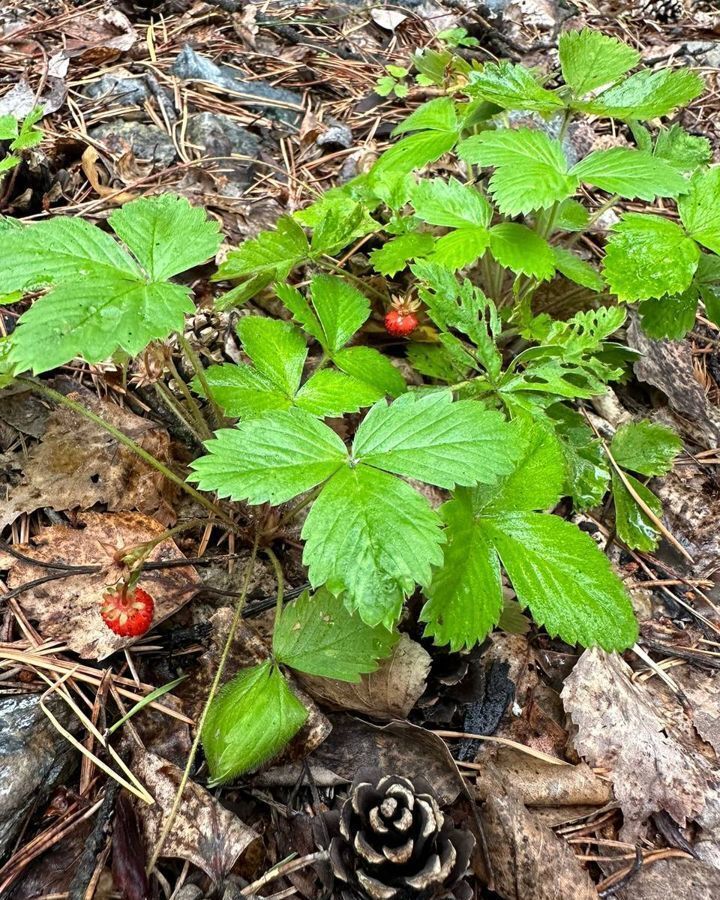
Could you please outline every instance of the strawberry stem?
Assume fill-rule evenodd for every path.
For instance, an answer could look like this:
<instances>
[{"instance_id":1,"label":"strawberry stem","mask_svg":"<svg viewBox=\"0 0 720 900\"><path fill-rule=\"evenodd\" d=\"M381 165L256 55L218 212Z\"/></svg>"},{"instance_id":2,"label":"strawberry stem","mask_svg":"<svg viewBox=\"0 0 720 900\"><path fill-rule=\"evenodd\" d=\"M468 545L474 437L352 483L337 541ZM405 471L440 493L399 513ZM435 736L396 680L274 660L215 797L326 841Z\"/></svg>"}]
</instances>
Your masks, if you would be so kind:
<instances>
[{"instance_id":1,"label":"strawberry stem","mask_svg":"<svg viewBox=\"0 0 720 900\"><path fill-rule=\"evenodd\" d=\"M172 807L166 819L161 833L154 847L146 870L149 875L154 868L175 822L184 791L190 776L201 740L203 729L209 709L220 686L231 648L243 611L247 598L258 550L259 536L256 536L250 557L245 568L242 587L216 672L196 727L196 732Z\"/></svg>"}]
</instances>

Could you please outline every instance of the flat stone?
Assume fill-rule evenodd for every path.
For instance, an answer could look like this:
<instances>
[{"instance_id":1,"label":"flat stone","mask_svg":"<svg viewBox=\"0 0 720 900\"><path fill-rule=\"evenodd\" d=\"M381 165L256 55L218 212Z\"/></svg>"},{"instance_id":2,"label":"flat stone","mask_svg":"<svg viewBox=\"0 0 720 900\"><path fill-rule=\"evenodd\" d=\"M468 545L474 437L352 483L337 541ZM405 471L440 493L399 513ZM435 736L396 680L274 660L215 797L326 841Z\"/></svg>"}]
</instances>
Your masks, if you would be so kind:
<instances>
[{"instance_id":1,"label":"flat stone","mask_svg":"<svg viewBox=\"0 0 720 900\"><path fill-rule=\"evenodd\" d=\"M10 849L30 810L45 803L56 786L63 783L77 764L78 754L56 729L40 707L39 694L23 694L0 697L0 860ZM45 702L60 723L69 730L76 730L76 723L67 705L55 698Z\"/></svg>"},{"instance_id":2,"label":"flat stone","mask_svg":"<svg viewBox=\"0 0 720 900\"><path fill-rule=\"evenodd\" d=\"M165 168L175 161L177 154L174 144L166 132L157 126L134 121L114 120L94 127L87 132L93 139L107 146L110 151L119 155L129 148L138 160L153 162L158 168Z\"/></svg>"},{"instance_id":3,"label":"flat stone","mask_svg":"<svg viewBox=\"0 0 720 900\"><path fill-rule=\"evenodd\" d=\"M172 73L184 80L209 82L233 95L238 100L253 100L244 103L248 108L260 110L268 117L297 128L302 114L302 100L299 95L283 88L278 88L264 81L247 81L240 78L232 67L215 63L208 58L199 54L190 45L185 45L178 55L173 65Z\"/></svg>"},{"instance_id":4,"label":"flat stone","mask_svg":"<svg viewBox=\"0 0 720 900\"><path fill-rule=\"evenodd\" d=\"M235 154L257 158L259 151L259 142L258 138L227 115L204 112L192 116L188 120L186 135L188 142L202 150L204 156L215 157L229 156Z\"/></svg>"},{"instance_id":5,"label":"flat stone","mask_svg":"<svg viewBox=\"0 0 720 900\"><path fill-rule=\"evenodd\" d=\"M82 92L91 99L101 99L122 105L133 105L140 106L150 95L146 82L143 78L130 76L124 77L117 74L107 74L101 78L88 84Z\"/></svg>"}]
</instances>

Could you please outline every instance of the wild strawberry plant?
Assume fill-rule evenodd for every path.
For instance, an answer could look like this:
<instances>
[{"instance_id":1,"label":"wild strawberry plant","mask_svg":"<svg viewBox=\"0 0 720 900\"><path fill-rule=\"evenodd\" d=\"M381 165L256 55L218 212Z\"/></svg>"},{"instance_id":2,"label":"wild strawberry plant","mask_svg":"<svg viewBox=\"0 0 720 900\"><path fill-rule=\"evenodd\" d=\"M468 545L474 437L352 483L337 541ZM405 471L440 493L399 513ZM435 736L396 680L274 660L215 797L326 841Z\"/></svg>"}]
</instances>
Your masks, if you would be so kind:
<instances>
[{"instance_id":1,"label":"wild strawberry plant","mask_svg":"<svg viewBox=\"0 0 720 900\"><path fill-rule=\"evenodd\" d=\"M44 113L41 107L36 107L21 121L11 114L0 116L0 141L7 142L7 152L0 161L0 176L18 166L21 161L21 153L36 146L43 140L43 131L36 127Z\"/></svg>"},{"instance_id":2,"label":"wild strawberry plant","mask_svg":"<svg viewBox=\"0 0 720 900\"><path fill-rule=\"evenodd\" d=\"M237 328L246 362L197 369L195 395L235 424L217 429L188 477L200 490L252 506L291 504L280 514L285 522L307 509L301 533L311 592L279 610L270 658L227 684L210 707L202 736L213 780L223 781L271 757L301 728L307 717L283 670L356 681L390 652L405 600L419 589L426 599L419 618L436 643L457 650L474 646L502 621L504 577L538 624L567 642L620 650L635 643L637 627L625 588L590 536L552 511L564 496L580 511L593 508L612 492L617 536L629 547L651 551L658 543L661 505L645 480L668 472L681 444L671 429L648 422L628 423L611 438L596 433L575 403L601 395L609 382L622 380L636 354L616 339L632 302L651 337L681 337L692 325L699 302L710 320L720 325L720 168L711 167L708 141L660 121L701 94L703 82L692 70L638 70L639 53L615 39L586 29L560 36L559 71L546 78L518 64L469 64L449 47L419 53L384 86L403 97L409 77L439 92L395 128L396 141L367 172L231 251L213 279L238 283L217 300L222 309L271 291L285 308L280 318L245 315ZM109 218L115 237L78 219L56 218L19 229L6 225L0 252L6 291L42 291L2 348L6 376L45 372L78 356L89 362L132 356L181 329L193 307L190 292L172 278L212 258L221 240L216 225L182 199L167 195L128 204ZM576 117L611 118L627 143L579 156L568 136ZM650 203L644 212L620 212L599 262L579 250L581 237L623 199ZM394 356L404 355L405 372L365 339L383 318ZM445 503L433 509L423 484L445 492ZM565 316L553 316L551 297L563 299ZM606 196L589 204L587 187Z\"/></svg>"}]
</instances>

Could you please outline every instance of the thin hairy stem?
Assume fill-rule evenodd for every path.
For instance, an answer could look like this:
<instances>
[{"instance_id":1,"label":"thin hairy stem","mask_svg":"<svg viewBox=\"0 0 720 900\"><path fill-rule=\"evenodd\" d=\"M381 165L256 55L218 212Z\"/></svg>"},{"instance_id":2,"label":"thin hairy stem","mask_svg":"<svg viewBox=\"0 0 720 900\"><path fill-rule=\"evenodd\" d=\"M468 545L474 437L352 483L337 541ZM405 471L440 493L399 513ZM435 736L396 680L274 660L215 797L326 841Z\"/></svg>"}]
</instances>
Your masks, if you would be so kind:
<instances>
[{"instance_id":1,"label":"thin hairy stem","mask_svg":"<svg viewBox=\"0 0 720 900\"><path fill-rule=\"evenodd\" d=\"M204 367L199 356L184 335L177 333L178 341L202 388L203 392L212 412L213 421L214 427L221 427L225 422L225 418L223 413L214 398L208 383ZM195 405L202 418L202 411L197 403Z\"/></svg>"},{"instance_id":2,"label":"thin hairy stem","mask_svg":"<svg viewBox=\"0 0 720 900\"><path fill-rule=\"evenodd\" d=\"M155 391L163 404L171 411L182 427L188 431L199 444L205 439L198 431L196 423L190 419L189 414L182 408L180 404L166 385L161 382L155 382L153 386Z\"/></svg>"},{"instance_id":3,"label":"thin hairy stem","mask_svg":"<svg viewBox=\"0 0 720 900\"><path fill-rule=\"evenodd\" d=\"M274 631L277 629L283 607L284 597L284 578L283 571L277 556L271 548L265 547L263 551L269 559L273 567L276 578L277 589L276 606L274 621Z\"/></svg>"},{"instance_id":4,"label":"thin hairy stem","mask_svg":"<svg viewBox=\"0 0 720 900\"><path fill-rule=\"evenodd\" d=\"M195 424L195 429L201 437L201 440L207 440L212 437L212 433L205 419L201 409L178 370L171 356L168 353L167 365L178 387L184 398L188 413Z\"/></svg>"},{"instance_id":5,"label":"thin hairy stem","mask_svg":"<svg viewBox=\"0 0 720 900\"><path fill-rule=\"evenodd\" d=\"M238 626L241 619L247 597L257 555L258 545L257 535L250 556L246 566L241 590L234 614L215 674L207 698L196 726L196 732L172 807L166 819L161 833L153 849L146 871L149 875L155 866L174 824L202 737L203 728L211 705L219 688Z\"/></svg>"}]
</instances>

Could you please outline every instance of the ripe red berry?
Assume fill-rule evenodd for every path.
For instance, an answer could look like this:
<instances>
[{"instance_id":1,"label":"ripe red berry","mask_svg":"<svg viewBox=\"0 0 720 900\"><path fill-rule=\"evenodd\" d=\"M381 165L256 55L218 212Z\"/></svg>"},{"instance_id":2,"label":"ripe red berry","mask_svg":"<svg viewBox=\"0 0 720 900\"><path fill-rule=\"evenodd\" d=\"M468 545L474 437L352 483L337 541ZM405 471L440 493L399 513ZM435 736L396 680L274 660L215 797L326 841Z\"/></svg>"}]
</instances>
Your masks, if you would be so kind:
<instances>
[{"instance_id":1,"label":"ripe red berry","mask_svg":"<svg viewBox=\"0 0 720 900\"><path fill-rule=\"evenodd\" d=\"M148 630L152 622L154 607L154 602L151 596L143 590L137 587L131 590L124 588L103 595L103 602L101 608L101 615L105 623L115 634L125 637L142 635Z\"/></svg>"},{"instance_id":2,"label":"ripe red berry","mask_svg":"<svg viewBox=\"0 0 720 900\"><path fill-rule=\"evenodd\" d=\"M389 334L399 337L405 337L412 333L418 325L418 318L411 312L403 313L400 309L392 308L386 315L384 320L386 329Z\"/></svg>"}]
</instances>

